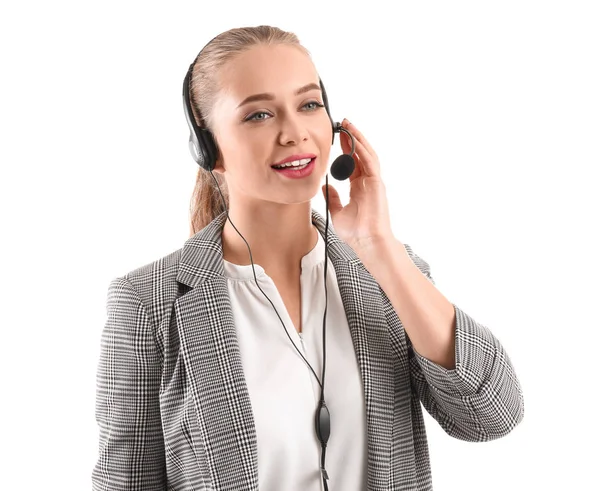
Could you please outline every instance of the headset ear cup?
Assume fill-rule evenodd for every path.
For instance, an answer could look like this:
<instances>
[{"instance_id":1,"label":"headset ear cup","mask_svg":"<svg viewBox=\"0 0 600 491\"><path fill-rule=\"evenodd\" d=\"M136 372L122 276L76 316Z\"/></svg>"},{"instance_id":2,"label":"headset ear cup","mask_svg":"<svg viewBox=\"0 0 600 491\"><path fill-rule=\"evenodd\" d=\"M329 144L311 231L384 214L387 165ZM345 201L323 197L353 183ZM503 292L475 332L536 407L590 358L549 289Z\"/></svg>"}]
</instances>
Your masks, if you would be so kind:
<instances>
[{"instance_id":1,"label":"headset ear cup","mask_svg":"<svg viewBox=\"0 0 600 491\"><path fill-rule=\"evenodd\" d=\"M199 136L200 138L200 152L202 155L202 162L201 166L208 171L212 171L216 165L216 161L218 157L218 151L216 143L211 131L201 127Z\"/></svg>"},{"instance_id":2,"label":"headset ear cup","mask_svg":"<svg viewBox=\"0 0 600 491\"><path fill-rule=\"evenodd\" d=\"M190 132L189 143L189 148L195 162L202 168L208 171L212 171L215 167L218 156L218 151L216 143L210 130L200 127L194 116L192 106L190 95L190 82L195 61L189 66L183 85L183 100L184 112Z\"/></svg>"}]
</instances>

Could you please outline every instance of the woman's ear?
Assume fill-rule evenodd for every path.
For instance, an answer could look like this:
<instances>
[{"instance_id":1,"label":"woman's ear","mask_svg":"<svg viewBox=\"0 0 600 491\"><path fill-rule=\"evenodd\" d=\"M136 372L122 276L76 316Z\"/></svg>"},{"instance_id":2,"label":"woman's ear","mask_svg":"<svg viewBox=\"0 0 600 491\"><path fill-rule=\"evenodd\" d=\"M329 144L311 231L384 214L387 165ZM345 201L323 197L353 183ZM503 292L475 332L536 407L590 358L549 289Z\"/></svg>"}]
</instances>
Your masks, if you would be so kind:
<instances>
[{"instance_id":1,"label":"woman's ear","mask_svg":"<svg viewBox=\"0 0 600 491\"><path fill-rule=\"evenodd\" d=\"M223 174L225 173L225 169L223 164L223 160L220 154L219 155L217 159L216 158L215 165L213 171L218 173Z\"/></svg>"}]
</instances>

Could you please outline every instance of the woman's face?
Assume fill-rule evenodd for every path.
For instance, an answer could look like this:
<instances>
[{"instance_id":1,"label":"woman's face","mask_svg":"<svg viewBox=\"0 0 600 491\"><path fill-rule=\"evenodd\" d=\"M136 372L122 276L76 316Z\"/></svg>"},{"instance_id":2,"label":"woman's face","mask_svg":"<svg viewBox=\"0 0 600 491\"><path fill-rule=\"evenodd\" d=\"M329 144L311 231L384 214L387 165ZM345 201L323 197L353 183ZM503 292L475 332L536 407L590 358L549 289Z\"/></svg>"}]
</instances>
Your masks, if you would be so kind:
<instances>
[{"instance_id":1,"label":"woman's face","mask_svg":"<svg viewBox=\"0 0 600 491\"><path fill-rule=\"evenodd\" d=\"M296 47L283 45L254 47L231 60L219 73L220 88L213 114L213 131L221 155L214 171L224 173L231 198L253 199L288 204L310 201L320 190L321 180L327 170L332 138L331 123L324 106L317 72L310 58ZM312 175L299 179L292 179L273 169L272 165L294 154L312 154L316 156ZM300 93L295 93L302 88L306 88ZM255 98L246 99L261 94Z\"/></svg>"}]
</instances>

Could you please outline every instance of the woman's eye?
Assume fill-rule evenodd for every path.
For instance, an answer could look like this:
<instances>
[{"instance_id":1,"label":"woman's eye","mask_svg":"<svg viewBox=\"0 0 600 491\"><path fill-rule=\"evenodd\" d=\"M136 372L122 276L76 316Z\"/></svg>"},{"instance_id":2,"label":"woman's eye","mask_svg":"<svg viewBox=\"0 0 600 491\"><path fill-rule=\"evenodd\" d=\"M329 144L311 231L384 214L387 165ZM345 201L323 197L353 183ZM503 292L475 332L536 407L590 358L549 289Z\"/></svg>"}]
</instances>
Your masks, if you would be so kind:
<instances>
[{"instance_id":1,"label":"woman's eye","mask_svg":"<svg viewBox=\"0 0 600 491\"><path fill-rule=\"evenodd\" d=\"M257 112L248 117L245 121L252 121L250 120L259 121L265 118L256 118L256 116L264 114L268 114L265 112Z\"/></svg>"},{"instance_id":2,"label":"woman's eye","mask_svg":"<svg viewBox=\"0 0 600 491\"><path fill-rule=\"evenodd\" d=\"M316 104L314 105L318 106L314 108L316 110L317 107L323 107L324 107L324 105L316 101L312 101L307 103L302 107L305 107L311 104Z\"/></svg>"},{"instance_id":3,"label":"woman's eye","mask_svg":"<svg viewBox=\"0 0 600 491\"><path fill-rule=\"evenodd\" d=\"M268 113L264 111L261 111L259 112L254 113L244 120L247 121L258 121L265 120L265 118L260 118L256 116L264 115L268 115ZM317 108L324 107L324 105L317 101L311 101L307 103L302 107L304 108L310 105L316 105L316 107L313 106L310 110L313 111L317 109Z\"/></svg>"}]
</instances>

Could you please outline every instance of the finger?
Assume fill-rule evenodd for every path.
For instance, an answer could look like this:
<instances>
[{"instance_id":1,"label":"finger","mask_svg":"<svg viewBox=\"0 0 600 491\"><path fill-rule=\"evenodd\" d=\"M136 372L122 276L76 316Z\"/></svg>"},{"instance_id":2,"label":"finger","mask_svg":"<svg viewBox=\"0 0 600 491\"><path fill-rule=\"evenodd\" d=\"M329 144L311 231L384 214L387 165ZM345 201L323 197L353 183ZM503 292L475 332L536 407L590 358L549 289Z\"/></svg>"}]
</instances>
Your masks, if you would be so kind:
<instances>
[{"instance_id":1,"label":"finger","mask_svg":"<svg viewBox=\"0 0 600 491\"><path fill-rule=\"evenodd\" d=\"M343 153L349 154L351 152L352 144L350 136L348 135L344 132L340 132L340 142L341 148Z\"/></svg>"},{"instance_id":2,"label":"finger","mask_svg":"<svg viewBox=\"0 0 600 491\"><path fill-rule=\"evenodd\" d=\"M380 171L378 160L372 156L361 142L357 139L356 139L354 159L360 167L362 175L369 177L378 176ZM356 157L356 156L358 156L358 161Z\"/></svg>"},{"instance_id":3,"label":"finger","mask_svg":"<svg viewBox=\"0 0 600 491\"><path fill-rule=\"evenodd\" d=\"M344 153L350 153L352 148L352 140L350 136L341 130L340 135L340 141L342 145L342 149ZM355 154L358 150L358 146L360 143L354 131L346 127L348 121L344 120L342 124L343 127L352 134L355 142ZM363 157L366 157L365 153L370 154L366 148L363 151Z\"/></svg>"},{"instance_id":4,"label":"finger","mask_svg":"<svg viewBox=\"0 0 600 491\"><path fill-rule=\"evenodd\" d=\"M339 194L335 188L331 185L323 185L322 188L323 196L325 200L329 199L329 210L332 217L337 214L337 212L341 211L343 208ZM328 192L328 197L326 196Z\"/></svg>"},{"instance_id":5,"label":"finger","mask_svg":"<svg viewBox=\"0 0 600 491\"><path fill-rule=\"evenodd\" d=\"M360 179L363 174L363 170L362 172L363 167L361 162L359 158L355 154L353 158L355 163L355 167L354 170L348 180L351 185L355 180Z\"/></svg>"},{"instance_id":6,"label":"finger","mask_svg":"<svg viewBox=\"0 0 600 491\"><path fill-rule=\"evenodd\" d=\"M350 122L345 118L341 125L353 134L356 140L357 140L363 145L366 150L372 157L377 158L376 153L362 133L358 130L354 124Z\"/></svg>"}]
</instances>

